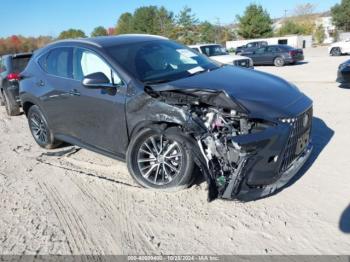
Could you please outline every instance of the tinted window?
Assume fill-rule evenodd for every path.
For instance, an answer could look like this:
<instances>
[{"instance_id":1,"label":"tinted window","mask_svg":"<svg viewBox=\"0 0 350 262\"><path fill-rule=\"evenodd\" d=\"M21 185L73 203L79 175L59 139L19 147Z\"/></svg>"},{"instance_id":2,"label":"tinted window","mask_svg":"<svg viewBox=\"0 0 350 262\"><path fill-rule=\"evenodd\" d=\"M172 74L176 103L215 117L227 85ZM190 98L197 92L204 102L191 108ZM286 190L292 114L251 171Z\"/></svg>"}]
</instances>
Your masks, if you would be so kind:
<instances>
[{"instance_id":1,"label":"tinted window","mask_svg":"<svg viewBox=\"0 0 350 262\"><path fill-rule=\"evenodd\" d=\"M212 56L227 55L228 53L225 48L219 45L212 45L208 46L204 46L200 47L203 53L208 56Z\"/></svg>"},{"instance_id":2,"label":"tinted window","mask_svg":"<svg viewBox=\"0 0 350 262\"><path fill-rule=\"evenodd\" d=\"M269 46L271 47L267 47L267 52L271 52L270 53L274 52L278 52L281 50L279 48L274 46Z\"/></svg>"},{"instance_id":3,"label":"tinted window","mask_svg":"<svg viewBox=\"0 0 350 262\"><path fill-rule=\"evenodd\" d=\"M12 59L12 71L16 73L19 73L23 71L27 65L31 57L32 56L27 56L23 57L16 57Z\"/></svg>"},{"instance_id":4,"label":"tinted window","mask_svg":"<svg viewBox=\"0 0 350 262\"><path fill-rule=\"evenodd\" d=\"M0 64L0 69L1 73L7 71L6 62L6 57L4 58L2 58Z\"/></svg>"},{"instance_id":5,"label":"tinted window","mask_svg":"<svg viewBox=\"0 0 350 262\"><path fill-rule=\"evenodd\" d=\"M81 81L86 76L93 73L101 72L105 74L110 81L110 83L121 84L121 80L116 73L112 72L111 67L101 58L94 53L90 51L83 49L78 48L74 50L73 67L73 75L74 79Z\"/></svg>"},{"instance_id":6,"label":"tinted window","mask_svg":"<svg viewBox=\"0 0 350 262\"><path fill-rule=\"evenodd\" d=\"M149 41L113 47L108 48L107 50L111 57L121 66L132 75L141 81L146 82L160 81L164 82L182 78L189 76L199 71L209 70L219 67L216 64L203 55L196 53L191 49L172 41L164 40L155 40L153 41Z\"/></svg>"},{"instance_id":7,"label":"tinted window","mask_svg":"<svg viewBox=\"0 0 350 262\"><path fill-rule=\"evenodd\" d=\"M281 49L287 51L293 50L294 48L290 46L286 45L282 46L280 46Z\"/></svg>"},{"instance_id":8,"label":"tinted window","mask_svg":"<svg viewBox=\"0 0 350 262\"><path fill-rule=\"evenodd\" d=\"M42 69L47 72L47 54L44 54L46 55L42 55L39 59L38 62Z\"/></svg>"},{"instance_id":9,"label":"tinted window","mask_svg":"<svg viewBox=\"0 0 350 262\"><path fill-rule=\"evenodd\" d=\"M197 48L193 48L191 49L197 52L199 52L201 51Z\"/></svg>"},{"instance_id":10,"label":"tinted window","mask_svg":"<svg viewBox=\"0 0 350 262\"><path fill-rule=\"evenodd\" d=\"M48 73L56 76L68 78L72 78L72 48L58 48L49 52L48 57L47 55L46 65L44 68Z\"/></svg>"},{"instance_id":11,"label":"tinted window","mask_svg":"<svg viewBox=\"0 0 350 262\"><path fill-rule=\"evenodd\" d=\"M265 53L266 49L267 48L263 47L256 50L257 55L258 54L262 54Z\"/></svg>"},{"instance_id":12,"label":"tinted window","mask_svg":"<svg viewBox=\"0 0 350 262\"><path fill-rule=\"evenodd\" d=\"M2 59L0 59L0 73L5 72L3 71L7 71L6 70L4 63L4 60Z\"/></svg>"}]
</instances>

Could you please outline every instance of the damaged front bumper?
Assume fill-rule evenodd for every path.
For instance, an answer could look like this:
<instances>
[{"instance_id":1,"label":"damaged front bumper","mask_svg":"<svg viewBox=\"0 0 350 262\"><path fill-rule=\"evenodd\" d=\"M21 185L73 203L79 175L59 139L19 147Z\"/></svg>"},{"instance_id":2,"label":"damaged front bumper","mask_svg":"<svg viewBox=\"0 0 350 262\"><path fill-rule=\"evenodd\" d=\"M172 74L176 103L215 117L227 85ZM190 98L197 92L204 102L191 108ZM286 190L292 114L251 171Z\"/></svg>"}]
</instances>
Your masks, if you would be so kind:
<instances>
[{"instance_id":1,"label":"damaged front bumper","mask_svg":"<svg viewBox=\"0 0 350 262\"><path fill-rule=\"evenodd\" d=\"M261 187L250 187L245 183L243 183L239 192L236 196L237 199L241 201L250 201L259 199L264 197L269 196L281 189L289 183L297 174L307 161L312 153L313 147L311 143L310 143L307 148L294 162L285 172L281 174L280 178L272 184Z\"/></svg>"}]
</instances>

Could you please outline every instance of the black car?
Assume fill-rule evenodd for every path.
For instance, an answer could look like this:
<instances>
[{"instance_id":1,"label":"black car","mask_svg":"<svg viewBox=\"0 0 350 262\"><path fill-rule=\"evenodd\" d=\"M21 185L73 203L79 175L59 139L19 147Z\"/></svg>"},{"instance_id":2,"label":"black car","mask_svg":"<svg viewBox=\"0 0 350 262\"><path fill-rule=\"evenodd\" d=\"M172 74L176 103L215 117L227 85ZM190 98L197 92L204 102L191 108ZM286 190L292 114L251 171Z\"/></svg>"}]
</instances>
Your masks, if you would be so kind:
<instances>
[{"instance_id":1,"label":"black car","mask_svg":"<svg viewBox=\"0 0 350 262\"><path fill-rule=\"evenodd\" d=\"M5 55L1 57L0 62L0 105L5 105L7 114L11 116L18 115L20 112L19 89L20 72L26 67L33 53L18 53L20 54Z\"/></svg>"},{"instance_id":2,"label":"black car","mask_svg":"<svg viewBox=\"0 0 350 262\"><path fill-rule=\"evenodd\" d=\"M337 79L336 81L344 86L350 86L350 60L347 61L339 65Z\"/></svg>"},{"instance_id":3,"label":"black car","mask_svg":"<svg viewBox=\"0 0 350 262\"><path fill-rule=\"evenodd\" d=\"M251 52L243 52L242 55L247 56L253 59L254 65L274 65L279 67L283 66L287 64L294 64L300 61L304 60L304 55L302 49L297 49L287 45L268 45L270 46L263 47Z\"/></svg>"},{"instance_id":4,"label":"black car","mask_svg":"<svg viewBox=\"0 0 350 262\"><path fill-rule=\"evenodd\" d=\"M298 171L309 157L311 151L310 136L312 117L312 101L291 84L280 78L264 73L236 67L222 67L187 47L162 37L143 35L123 35L79 40L67 40L51 44L37 52L23 73L20 85L20 95L31 132L36 142L44 148L55 148L63 141L115 158L125 160L132 177L141 185L148 188L172 190L187 187L193 182L195 170L200 170L209 184L209 199L219 198L244 200L266 196L287 183Z\"/></svg>"},{"instance_id":5,"label":"black car","mask_svg":"<svg viewBox=\"0 0 350 262\"><path fill-rule=\"evenodd\" d=\"M254 41L256 42L251 42L245 45L237 47L235 51L235 53L238 55L247 52L251 52L261 47L267 46L269 44L265 41Z\"/></svg>"}]
</instances>

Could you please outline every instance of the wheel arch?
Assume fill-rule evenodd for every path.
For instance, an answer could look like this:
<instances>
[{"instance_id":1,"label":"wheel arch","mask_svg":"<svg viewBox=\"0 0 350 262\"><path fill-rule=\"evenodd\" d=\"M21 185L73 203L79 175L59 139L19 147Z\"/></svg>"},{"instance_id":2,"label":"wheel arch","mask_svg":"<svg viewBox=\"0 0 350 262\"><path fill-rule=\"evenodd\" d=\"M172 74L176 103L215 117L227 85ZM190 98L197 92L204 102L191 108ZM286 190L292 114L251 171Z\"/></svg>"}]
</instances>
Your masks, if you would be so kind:
<instances>
[{"instance_id":1,"label":"wheel arch","mask_svg":"<svg viewBox=\"0 0 350 262\"><path fill-rule=\"evenodd\" d=\"M22 107L23 111L27 117L28 113L29 110L32 106L37 105L31 101L26 101L22 103Z\"/></svg>"},{"instance_id":2,"label":"wheel arch","mask_svg":"<svg viewBox=\"0 0 350 262\"><path fill-rule=\"evenodd\" d=\"M161 121L143 121L139 123L129 131L129 141L131 140L133 136L142 130L142 129L151 128L157 127L162 129L163 130L164 130L170 127L183 127L183 125L179 124L180 123Z\"/></svg>"},{"instance_id":3,"label":"wheel arch","mask_svg":"<svg viewBox=\"0 0 350 262\"><path fill-rule=\"evenodd\" d=\"M340 46L334 46L330 49L330 53L329 51L330 55L334 49L339 49L341 54L343 54L342 49L342 47Z\"/></svg>"}]
</instances>

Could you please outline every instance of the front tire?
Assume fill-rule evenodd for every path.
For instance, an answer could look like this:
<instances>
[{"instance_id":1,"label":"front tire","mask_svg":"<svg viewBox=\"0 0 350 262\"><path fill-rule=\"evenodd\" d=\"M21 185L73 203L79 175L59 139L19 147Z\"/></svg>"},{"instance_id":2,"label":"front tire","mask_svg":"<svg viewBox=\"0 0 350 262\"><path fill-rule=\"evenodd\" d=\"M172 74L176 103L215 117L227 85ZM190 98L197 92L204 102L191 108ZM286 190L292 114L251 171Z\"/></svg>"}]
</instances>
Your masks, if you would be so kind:
<instances>
[{"instance_id":1,"label":"front tire","mask_svg":"<svg viewBox=\"0 0 350 262\"><path fill-rule=\"evenodd\" d=\"M52 132L48 126L47 122L45 117L38 106L35 105L31 107L30 108L28 112L28 121L30 129L31 132L34 139L39 146L46 149L53 149L58 147L61 143L60 141L56 141L54 137Z\"/></svg>"},{"instance_id":2,"label":"front tire","mask_svg":"<svg viewBox=\"0 0 350 262\"><path fill-rule=\"evenodd\" d=\"M341 56L342 55L341 50L339 47L334 47L336 48L332 48L331 53L330 51L331 56Z\"/></svg>"},{"instance_id":3,"label":"front tire","mask_svg":"<svg viewBox=\"0 0 350 262\"><path fill-rule=\"evenodd\" d=\"M170 190L174 191L186 188L190 185L194 177L194 159L191 150L191 139L180 132L178 127L162 130L157 127L142 130L132 138L127 153L127 166L132 177L142 186L147 188L163 190Z\"/></svg>"},{"instance_id":4,"label":"front tire","mask_svg":"<svg viewBox=\"0 0 350 262\"><path fill-rule=\"evenodd\" d=\"M285 64L285 62L283 58L281 57L276 57L274 60L274 65L277 67L283 67Z\"/></svg>"},{"instance_id":5,"label":"front tire","mask_svg":"<svg viewBox=\"0 0 350 262\"><path fill-rule=\"evenodd\" d=\"M7 93L5 89L3 93L3 94L6 111L9 116L16 116L20 114L20 108L14 97L10 94Z\"/></svg>"}]
</instances>

